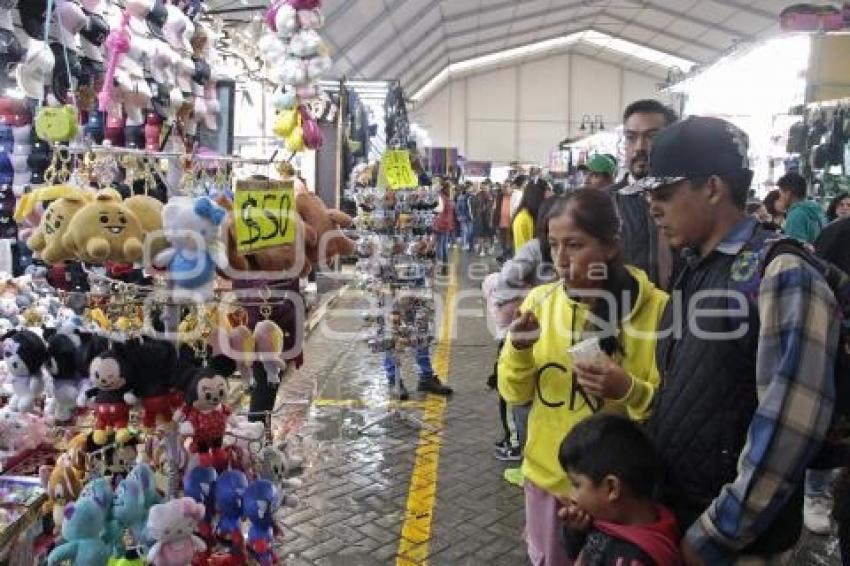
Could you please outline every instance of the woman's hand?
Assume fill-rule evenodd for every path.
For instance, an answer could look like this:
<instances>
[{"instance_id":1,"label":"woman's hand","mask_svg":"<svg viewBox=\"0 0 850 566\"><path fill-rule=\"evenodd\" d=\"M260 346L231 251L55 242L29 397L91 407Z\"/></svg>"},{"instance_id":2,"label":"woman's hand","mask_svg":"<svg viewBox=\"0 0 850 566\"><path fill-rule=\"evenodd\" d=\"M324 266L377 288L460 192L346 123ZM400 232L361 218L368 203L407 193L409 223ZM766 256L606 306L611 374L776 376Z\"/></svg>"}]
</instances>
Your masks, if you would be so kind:
<instances>
[{"instance_id":1,"label":"woman's hand","mask_svg":"<svg viewBox=\"0 0 850 566\"><path fill-rule=\"evenodd\" d=\"M596 364L586 364L576 363L573 368L575 377L584 390L590 394L603 399L616 400L624 398L631 390L633 378L606 354L604 363L600 366Z\"/></svg>"},{"instance_id":2,"label":"woman's hand","mask_svg":"<svg viewBox=\"0 0 850 566\"><path fill-rule=\"evenodd\" d=\"M534 345L539 338L540 332L540 326L534 314L530 312L524 312L512 322L509 329L511 342L516 349L526 349Z\"/></svg>"}]
</instances>

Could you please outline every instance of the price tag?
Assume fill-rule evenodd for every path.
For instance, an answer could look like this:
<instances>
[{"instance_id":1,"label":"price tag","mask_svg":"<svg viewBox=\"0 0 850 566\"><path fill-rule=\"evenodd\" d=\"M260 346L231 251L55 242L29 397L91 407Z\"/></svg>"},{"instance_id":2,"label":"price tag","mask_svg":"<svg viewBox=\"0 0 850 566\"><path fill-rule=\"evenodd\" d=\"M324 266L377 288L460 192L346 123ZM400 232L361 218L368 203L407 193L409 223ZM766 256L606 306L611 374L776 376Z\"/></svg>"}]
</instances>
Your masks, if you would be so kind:
<instances>
[{"instance_id":1,"label":"price tag","mask_svg":"<svg viewBox=\"0 0 850 566\"><path fill-rule=\"evenodd\" d=\"M234 196L234 214L237 251L242 254L291 243L295 241L295 201L292 181L271 181L261 189L251 188L240 188L238 184Z\"/></svg>"},{"instance_id":2,"label":"price tag","mask_svg":"<svg viewBox=\"0 0 850 566\"><path fill-rule=\"evenodd\" d=\"M389 150L384 153L381 165L387 181L389 188L394 189L408 188L417 187L419 183L417 175L414 172L411 165L409 153L407 150Z\"/></svg>"}]
</instances>

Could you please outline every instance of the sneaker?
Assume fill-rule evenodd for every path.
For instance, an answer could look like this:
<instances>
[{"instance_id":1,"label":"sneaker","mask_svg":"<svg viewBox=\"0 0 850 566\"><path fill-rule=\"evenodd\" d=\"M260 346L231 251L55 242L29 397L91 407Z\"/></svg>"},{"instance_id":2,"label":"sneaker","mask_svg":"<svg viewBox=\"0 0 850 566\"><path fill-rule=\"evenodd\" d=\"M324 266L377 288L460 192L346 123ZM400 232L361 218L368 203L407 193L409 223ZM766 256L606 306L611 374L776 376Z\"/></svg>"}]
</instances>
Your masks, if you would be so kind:
<instances>
[{"instance_id":1,"label":"sneaker","mask_svg":"<svg viewBox=\"0 0 850 566\"><path fill-rule=\"evenodd\" d=\"M449 396L453 393L453 389L445 385L435 376L431 376L424 378L420 378L418 385L418 391L439 395Z\"/></svg>"},{"instance_id":2,"label":"sneaker","mask_svg":"<svg viewBox=\"0 0 850 566\"><path fill-rule=\"evenodd\" d=\"M830 533L831 529L830 512L831 512L832 502L829 497L819 496L805 496L804 501L804 524L807 529L814 534L819 535L826 535Z\"/></svg>"},{"instance_id":3,"label":"sneaker","mask_svg":"<svg viewBox=\"0 0 850 566\"><path fill-rule=\"evenodd\" d=\"M503 439L499 441L494 443L494 446L496 450L501 451L505 450L511 447L512 445L509 439Z\"/></svg>"},{"instance_id":4,"label":"sneaker","mask_svg":"<svg viewBox=\"0 0 850 566\"><path fill-rule=\"evenodd\" d=\"M523 487L524 483L524 476L522 472L522 467L516 468L509 468L505 469L503 473L503 477L507 482L511 484L519 487Z\"/></svg>"},{"instance_id":5,"label":"sneaker","mask_svg":"<svg viewBox=\"0 0 850 566\"><path fill-rule=\"evenodd\" d=\"M495 457L497 460L509 462L518 462L522 460L522 451L518 448L512 446L505 449L496 452Z\"/></svg>"}]
</instances>

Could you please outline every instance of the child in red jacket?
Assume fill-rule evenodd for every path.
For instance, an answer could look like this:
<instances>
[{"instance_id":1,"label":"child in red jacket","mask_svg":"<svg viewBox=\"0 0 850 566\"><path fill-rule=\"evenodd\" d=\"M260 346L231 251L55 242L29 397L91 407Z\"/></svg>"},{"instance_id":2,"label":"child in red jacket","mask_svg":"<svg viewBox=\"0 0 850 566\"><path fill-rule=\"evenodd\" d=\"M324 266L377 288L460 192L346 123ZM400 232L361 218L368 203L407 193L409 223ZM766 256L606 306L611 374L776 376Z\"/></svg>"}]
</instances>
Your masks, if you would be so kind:
<instances>
[{"instance_id":1,"label":"child in red jacket","mask_svg":"<svg viewBox=\"0 0 850 566\"><path fill-rule=\"evenodd\" d=\"M622 416L600 413L574 427L560 446L559 459L573 486L572 493L559 513L565 524L564 536L568 555L575 560L575 566L680 566L682 561L679 549L680 537L675 518L669 510L653 501L652 496L659 474L659 460L651 442L635 423Z\"/></svg>"}]
</instances>

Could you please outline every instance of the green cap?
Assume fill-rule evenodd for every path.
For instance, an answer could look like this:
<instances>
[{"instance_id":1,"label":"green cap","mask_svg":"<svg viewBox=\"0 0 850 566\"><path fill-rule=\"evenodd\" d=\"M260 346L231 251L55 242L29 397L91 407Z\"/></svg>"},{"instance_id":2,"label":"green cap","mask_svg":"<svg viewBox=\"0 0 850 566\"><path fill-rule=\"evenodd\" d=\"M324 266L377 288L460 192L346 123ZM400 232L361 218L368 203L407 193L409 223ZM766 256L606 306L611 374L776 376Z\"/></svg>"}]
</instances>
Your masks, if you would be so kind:
<instances>
[{"instance_id":1,"label":"green cap","mask_svg":"<svg viewBox=\"0 0 850 566\"><path fill-rule=\"evenodd\" d=\"M617 163L607 156L602 154L596 154L588 160L587 165L589 171L594 173L605 174L614 177L617 171Z\"/></svg>"}]
</instances>

